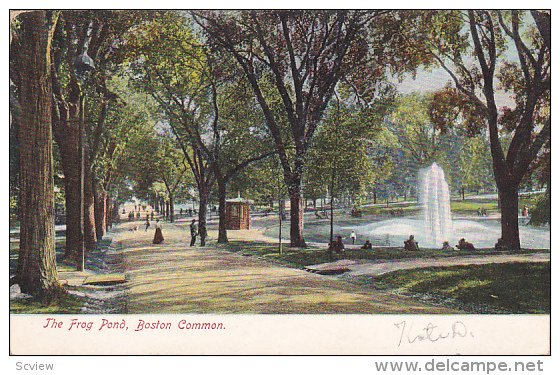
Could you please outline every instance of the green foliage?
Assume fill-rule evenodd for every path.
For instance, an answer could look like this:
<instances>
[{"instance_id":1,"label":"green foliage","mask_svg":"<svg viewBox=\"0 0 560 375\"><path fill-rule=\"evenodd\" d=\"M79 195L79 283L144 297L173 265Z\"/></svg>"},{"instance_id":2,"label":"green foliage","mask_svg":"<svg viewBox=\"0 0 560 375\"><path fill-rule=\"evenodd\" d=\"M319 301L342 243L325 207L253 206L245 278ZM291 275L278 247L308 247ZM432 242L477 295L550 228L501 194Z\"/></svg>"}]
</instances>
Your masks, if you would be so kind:
<instances>
[{"instance_id":1,"label":"green foliage","mask_svg":"<svg viewBox=\"0 0 560 375\"><path fill-rule=\"evenodd\" d=\"M546 193L538 197L535 205L530 214L531 217L530 222L531 225L537 225L535 226L550 224L551 222L551 193L550 188L547 188Z\"/></svg>"},{"instance_id":2,"label":"green foliage","mask_svg":"<svg viewBox=\"0 0 560 375\"><path fill-rule=\"evenodd\" d=\"M305 177L305 195L311 198L318 198L323 196L328 189L336 198L345 195L352 197L356 205L360 205L372 183L381 177L390 165L389 160L384 160L380 163L374 158L370 156L379 143L384 141L382 134L383 119L388 110L384 102L377 105L361 109L336 101L331 104L324 119L319 127L316 134L306 162L307 166Z\"/></svg>"},{"instance_id":3,"label":"green foliage","mask_svg":"<svg viewBox=\"0 0 560 375\"><path fill-rule=\"evenodd\" d=\"M230 197L239 192L243 198L254 200L257 205L268 206L272 203L276 203L279 199L287 199L288 193L283 176L283 172L276 157L271 157L257 163L252 164L239 173L231 182L229 187Z\"/></svg>"},{"instance_id":4,"label":"green foliage","mask_svg":"<svg viewBox=\"0 0 560 375\"><path fill-rule=\"evenodd\" d=\"M477 191L486 188L493 187L493 182L492 161L487 140L482 136L468 138L464 138L459 159L460 181L461 187L468 191Z\"/></svg>"}]
</instances>

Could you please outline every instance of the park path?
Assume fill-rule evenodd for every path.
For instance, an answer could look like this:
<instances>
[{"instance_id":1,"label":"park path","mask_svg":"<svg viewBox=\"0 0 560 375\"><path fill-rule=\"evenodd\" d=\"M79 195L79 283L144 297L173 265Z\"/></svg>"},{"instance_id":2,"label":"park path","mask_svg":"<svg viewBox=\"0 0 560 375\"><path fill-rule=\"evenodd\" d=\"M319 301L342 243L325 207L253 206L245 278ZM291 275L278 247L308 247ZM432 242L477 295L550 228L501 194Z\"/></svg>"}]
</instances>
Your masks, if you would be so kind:
<instances>
[{"instance_id":1,"label":"park path","mask_svg":"<svg viewBox=\"0 0 560 375\"><path fill-rule=\"evenodd\" d=\"M346 260L342 260L335 262L308 266L306 268L313 271L317 271L338 268L344 268L350 270L343 275L355 276L362 275L376 276L395 271L418 268L476 265L495 263L524 262L546 262L550 261L550 253L535 253L531 254L518 254L486 255L447 257L422 258L369 261L365 260L360 261Z\"/></svg>"},{"instance_id":2,"label":"park path","mask_svg":"<svg viewBox=\"0 0 560 375\"><path fill-rule=\"evenodd\" d=\"M394 295L347 282L334 277L323 276L296 269L279 266L258 258L245 256L215 247L188 247L189 231L169 223L163 225L164 244L152 245L154 230L127 231L131 224L125 223L113 239L119 243L122 252L123 268L127 281L127 313L415 313L457 313L458 311L426 304L407 297Z\"/></svg>"}]
</instances>

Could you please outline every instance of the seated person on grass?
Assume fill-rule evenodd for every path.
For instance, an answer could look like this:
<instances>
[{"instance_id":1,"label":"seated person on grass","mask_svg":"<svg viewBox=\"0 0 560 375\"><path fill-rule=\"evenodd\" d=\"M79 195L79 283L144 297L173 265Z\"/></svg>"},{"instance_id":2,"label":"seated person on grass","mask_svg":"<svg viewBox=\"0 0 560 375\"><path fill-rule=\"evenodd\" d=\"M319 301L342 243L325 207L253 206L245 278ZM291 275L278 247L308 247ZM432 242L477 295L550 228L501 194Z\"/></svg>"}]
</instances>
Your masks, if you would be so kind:
<instances>
[{"instance_id":1,"label":"seated person on grass","mask_svg":"<svg viewBox=\"0 0 560 375\"><path fill-rule=\"evenodd\" d=\"M410 251L415 251L419 250L418 244L419 243L415 241L414 236L415 235L410 235L409 239L405 241L404 242L404 249Z\"/></svg>"},{"instance_id":2,"label":"seated person on grass","mask_svg":"<svg viewBox=\"0 0 560 375\"><path fill-rule=\"evenodd\" d=\"M370 241L368 240L366 240L364 244L361 248L361 249L368 250L372 250L372 245Z\"/></svg>"},{"instance_id":3,"label":"seated person on grass","mask_svg":"<svg viewBox=\"0 0 560 375\"><path fill-rule=\"evenodd\" d=\"M337 236L336 240L331 243L329 247L329 249L337 253L342 253L344 250L344 245L342 241L342 237L341 236Z\"/></svg>"},{"instance_id":4,"label":"seated person on grass","mask_svg":"<svg viewBox=\"0 0 560 375\"><path fill-rule=\"evenodd\" d=\"M449 244L449 241L444 241L443 243L442 250L446 251L453 250L455 249Z\"/></svg>"},{"instance_id":5,"label":"seated person on grass","mask_svg":"<svg viewBox=\"0 0 560 375\"><path fill-rule=\"evenodd\" d=\"M459 250L475 250L475 248L473 244L468 242L463 238L461 238L456 246Z\"/></svg>"}]
</instances>

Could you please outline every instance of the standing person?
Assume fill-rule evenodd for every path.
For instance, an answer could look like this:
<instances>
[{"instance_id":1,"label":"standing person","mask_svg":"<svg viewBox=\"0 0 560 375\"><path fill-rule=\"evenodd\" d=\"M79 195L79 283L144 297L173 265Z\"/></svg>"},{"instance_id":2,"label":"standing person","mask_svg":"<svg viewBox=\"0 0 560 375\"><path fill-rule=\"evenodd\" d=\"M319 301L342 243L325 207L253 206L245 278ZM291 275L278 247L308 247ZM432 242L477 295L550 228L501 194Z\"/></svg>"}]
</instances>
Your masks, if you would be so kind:
<instances>
[{"instance_id":1,"label":"standing person","mask_svg":"<svg viewBox=\"0 0 560 375\"><path fill-rule=\"evenodd\" d=\"M352 244L356 244L355 243L357 237L356 234L354 230L352 230L351 233L350 237L352 241Z\"/></svg>"},{"instance_id":2,"label":"standing person","mask_svg":"<svg viewBox=\"0 0 560 375\"><path fill-rule=\"evenodd\" d=\"M196 219L192 219L192 221L190 225L191 240L190 245L191 247L195 245L197 234L198 236L198 227L196 224Z\"/></svg>"},{"instance_id":3,"label":"standing person","mask_svg":"<svg viewBox=\"0 0 560 375\"><path fill-rule=\"evenodd\" d=\"M153 222L154 219L154 211L152 210L150 214L150 217Z\"/></svg>"},{"instance_id":4,"label":"standing person","mask_svg":"<svg viewBox=\"0 0 560 375\"><path fill-rule=\"evenodd\" d=\"M145 231L146 233L147 231L150 226L149 216L147 214L146 217L146 221L145 226L146 224Z\"/></svg>"},{"instance_id":5,"label":"standing person","mask_svg":"<svg viewBox=\"0 0 560 375\"><path fill-rule=\"evenodd\" d=\"M153 241L154 244L159 244L163 242L164 240L164 236L163 238L161 226L159 222L159 219L156 219L155 229L156 227L156 229Z\"/></svg>"}]
</instances>

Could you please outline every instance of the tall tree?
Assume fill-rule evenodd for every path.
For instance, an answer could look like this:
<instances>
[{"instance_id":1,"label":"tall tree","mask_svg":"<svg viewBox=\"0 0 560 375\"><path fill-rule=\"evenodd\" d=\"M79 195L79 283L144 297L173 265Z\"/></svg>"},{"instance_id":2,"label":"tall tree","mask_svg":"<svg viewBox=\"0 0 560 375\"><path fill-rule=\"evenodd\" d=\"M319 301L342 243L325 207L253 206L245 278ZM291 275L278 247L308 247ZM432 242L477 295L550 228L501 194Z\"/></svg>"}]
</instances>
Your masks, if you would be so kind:
<instances>
[{"instance_id":1,"label":"tall tree","mask_svg":"<svg viewBox=\"0 0 560 375\"><path fill-rule=\"evenodd\" d=\"M135 79L141 87L153 97L168 118L168 123L182 148L199 186L199 195L204 205L199 211L200 230L205 231L206 201L212 184L216 181L219 200L219 227L218 242L223 243L227 242L225 207L227 190L227 185L236 174L251 163L272 155L275 151L263 150L267 134L262 131L260 112L255 111L252 99L244 80L236 78L236 65L229 63L227 58L216 54L212 49L199 43L188 26L184 17L173 13L164 13L161 19L139 28L131 39L137 46L131 65ZM207 178L198 177L206 167L199 165L202 161L209 168ZM167 47L162 50L161 45L163 39Z\"/></svg>"},{"instance_id":2,"label":"tall tree","mask_svg":"<svg viewBox=\"0 0 560 375\"><path fill-rule=\"evenodd\" d=\"M57 24L59 13L54 11L35 11L18 15L19 29L15 36L17 70L18 98L20 109L18 121L19 161L20 244L16 280L23 292L45 299L56 296L61 290L56 265L54 237L54 194L51 117L52 113L52 94L50 81L51 49L54 30Z\"/></svg>"},{"instance_id":3,"label":"tall tree","mask_svg":"<svg viewBox=\"0 0 560 375\"><path fill-rule=\"evenodd\" d=\"M157 176L163 183L169 204L169 218L170 222L174 222L174 209L177 195L181 188L187 180L187 171L191 171L190 170L180 150L176 148L176 145L174 141L165 136L161 136L154 157L156 165Z\"/></svg>"},{"instance_id":4,"label":"tall tree","mask_svg":"<svg viewBox=\"0 0 560 375\"><path fill-rule=\"evenodd\" d=\"M306 246L303 235L302 184L305 160L312 138L338 82L354 73L360 67L369 72L374 65L368 59L367 25L371 20L382 16L384 12L344 11L278 11L191 12L212 42L229 52L242 68L260 106L281 161L284 176L290 195L290 246ZM275 113L272 101L276 96L281 99L281 113ZM380 68L368 77L373 83L382 76L383 72ZM264 87L271 85L275 89L271 96ZM288 125L287 137L284 136L283 121ZM295 147L293 154L288 151L289 147Z\"/></svg>"},{"instance_id":5,"label":"tall tree","mask_svg":"<svg viewBox=\"0 0 560 375\"><path fill-rule=\"evenodd\" d=\"M107 105L113 96L106 88L106 80L112 75L122 56L121 50L126 43L122 36L127 30L151 15L148 11L123 12L119 11L63 11L54 35L52 55L52 80L54 101L53 128L55 139L59 147L64 174L66 200L67 236L65 257L80 259L86 242L89 248L95 246L96 240L94 182L92 172L94 161L91 155L97 153L92 148L92 142L85 130L92 125L87 110L91 110L91 106L86 105L86 94L102 93L96 104L102 107ZM98 130L103 125L102 121L96 124ZM99 134L96 130L89 134ZM96 73L90 74L94 67Z\"/></svg>"},{"instance_id":6,"label":"tall tree","mask_svg":"<svg viewBox=\"0 0 560 375\"><path fill-rule=\"evenodd\" d=\"M91 215L85 211L83 188L87 181L83 181L84 143L85 102L83 80L88 69L81 70L84 76L78 76L75 63L82 60L77 57L87 54L88 48L92 35L89 31L91 22L89 12L73 12L67 11L62 13L54 35L52 55L52 62L53 112L53 131L61 156L61 163L63 168L66 205L66 239L65 258L76 261L78 268L82 268L82 259L84 251L84 218L91 219ZM91 61L84 59L90 68L94 68Z\"/></svg>"},{"instance_id":7,"label":"tall tree","mask_svg":"<svg viewBox=\"0 0 560 375\"><path fill-rule=\"evenodd\" d=\"M376 180L380 180L387 171L378 164L373 151L377 148L385 126L384 121L389 109L388 103L384 100L377 101L365 108L360 108L338 100L331 102L324 119L319 126L309 153L305 177L306 184L305 189L311 188L324 193L328 190L332 197L341 198L346 196L357 209L371 186Z\"/></svg>"},{"instance_id":8,"label":"tall tree","mask_svg":"<svg viewBox=\"0 0 560 375\"><path fill-rule=\"evenodd\" d=\"M437 11L426 13L421 28L410 40L409 48L420 48L437 62L452 78L457 94L486 119L494 173L500 201L502 238L511 249L520 249L518 218L518 189L531 164L539 155L544 145L550 140L551 130L550 105L551 71L550 18L546 12L536 11L531 13L517 10L507 11L470 11L464 12ZM510 95L515 103L514 107L498 108L498 86ZM509 144L505 144L500 136L501 128L511 134ZM474 56L474 64L469 61L469 52ZM507 51L514 52L509 57Z\"/></svg>"}]
</instances>

